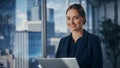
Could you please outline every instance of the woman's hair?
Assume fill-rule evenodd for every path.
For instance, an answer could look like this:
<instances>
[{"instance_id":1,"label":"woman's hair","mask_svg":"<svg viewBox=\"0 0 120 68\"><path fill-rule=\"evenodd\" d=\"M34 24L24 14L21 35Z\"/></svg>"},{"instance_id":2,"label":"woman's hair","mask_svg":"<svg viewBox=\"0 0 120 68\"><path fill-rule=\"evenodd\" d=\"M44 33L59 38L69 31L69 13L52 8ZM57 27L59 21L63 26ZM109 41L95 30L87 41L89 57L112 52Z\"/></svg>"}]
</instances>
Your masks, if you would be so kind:
<instances>
[{"instance_id":1,"label":"woman's hair","mask_svg":"<svg viewBox=\"0 0 120 68\"><path fill-rule=\"evenodd\" d=\"M83 8L80 4L75 4L77 3L70 5L66 11L66 15L67 13L70 9L76 9L80 15L80 16L84 18L84 23L83 21L84 25L86 21L86 16L85 12Z\"/></svg>"}]
</instances>

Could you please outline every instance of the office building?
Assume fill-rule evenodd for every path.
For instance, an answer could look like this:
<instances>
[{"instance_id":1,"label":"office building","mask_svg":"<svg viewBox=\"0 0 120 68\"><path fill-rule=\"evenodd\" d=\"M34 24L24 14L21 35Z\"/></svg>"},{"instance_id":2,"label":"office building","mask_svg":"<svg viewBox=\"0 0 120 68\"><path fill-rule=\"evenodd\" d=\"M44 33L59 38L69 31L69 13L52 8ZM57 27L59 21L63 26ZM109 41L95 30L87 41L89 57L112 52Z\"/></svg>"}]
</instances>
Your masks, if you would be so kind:
<instances>
[{"instance_id":1,"label":"office building","mask_svg":"<svg viewBox=\"0 0 120 68\"><path fill-rule=\"evenodd\" d=\"M13 47L13 35L15 28L15 12L16 6L15 8L16 4L16 2L15 4L16 0L1 0L0 3L0 49L12 49Z\"/></svg>"},{"instance_id":2,"label":"office building","mask_svg":"<svg viewBox=\"0 0 120 68\"><path fill-rule=\"evenodd\" d=\"M42 22L40 21L26 21L28 22L24 22L28 24L27 28L28 27L27 31L28 30L29 31L38 32L42 32L42 27L43 29Z\"/></svg>"},{"instance_id":3,"label":"office building","mask_svg":"<svg viewBox=\"0 0 120 68\"><path fill-rule=\"evenodd\" d=\"M29 47L29 58L38 58L42 57L42 25L41 21L29 21L27 22L28 24L28 33Z\"/></svg>"},{"instance_id":4,"label":"office building","mask_svg":"<svg viewBox=\"0 0 120 68\"><path fill-rule=\"evenodd\" d=\"M39 61L35 60L42 57L43 57L43 52L42 39L42 27L43 29L41 21L29 21L25 23L29 24L28 25L28 31L27 29L28 33L29 47L29 68L38 68Z\"/></svg>"},{"instance_id":5,"label":"office building","mask_svg":"<svg viewBox=\"0 0 120 68\"><path fill-rule=\"evenodd\" d=\"M15 31L14 36L14 56L15 62L14 60L15 65L14 63L14 68L29 68L28 62L29 64L28 57L28 32L24 31Z\"/></svg>"},{"instance_id":6,"label":"office building","mask_svg":"<svg viewBox=\"0 0 120 68\"><path fill-rule=\"evenodd\" d=\"M7 49L3 50L0 50L0 68L13 68L13 55L10 53L12 53L11 50Z\"/></svg>"},{"instance_id":7,"label":"office building","mask_svg":"<svg viewBox=\"0 0 120 68\"><path fill-rule=\"evenodd\" d=\"M3 56L0 56L0 68L9 68L8 61L7 62L7 57Z\"/></svg>"},{"instance_id":8,"label":"office building","mask_svg":"<svg viewBox=\"0 0 120 68\"><path fill-rule=\"evenodd\" d=\"M42 57L42 45L41 41L42 43L41 36L41 32L35 32L29 31L28 34L29 34L28 39L29 37L29 58L38 58Z\"/></svg>"},{"instance_id":9,"label":"office building","mask_svg":"<svg viewBox=\"0 0 120 68\"><path fill-rule=\"evenodd\" d=\"M41 20L41 12L40 11L41 9L40 8L41 8L41 0L27 0L27 19L28 21L32 21L32 15L34 15L33 18L37 13L34 15L34 13L33 12L38 12L39 11L38 15L40 20ZM34 9L35 9L35 10ZM33 11L34 10L34 11ZM36 18L36 17L35 18Z\"/></svg>"},{"instance_id":10,"label":"office building","mask_svg":"<svg viewBox=\"0 0 120 68\"><path fill-rule=\"evenodd\" d=\"M48 40L50 37L54 37L55 35L55 28L54 15L54 9L50 8L47 8L47 36Z\"/></svg>"},{"instance_id":11,"label":"office building","mask_svg":"<svg viewBox=\"0 0 120 68\"><path fill-rule=\"evenodd\" d=\"M31 60L34 59L42 57L43 53L42 52L42 45L41 41L42 42L41 38L42 26L41 21L27 21L29 22L24 22L26 23L24 27L26 27L26 29L22 31L16 31L14 35L15 36L14 39L14 55L15 55L14 57L15 61L14 59L15 64L14 67L17 68L32 68L28 66L33 63L32 62Z\"/></svg>"},{"instance_id":12,"label":"office building","mask_svg":"<svg viewBox=\"0 0 120 68\"><path fill-rule=\"evenodd\" d=\"M41 20L41 7L39 7L38 5L34 7L31 9L31 21L37 21Z\"/></svg>"},{"instance_id":13,"label":"office building","mask_svg":"<svg viewBox=\"0 0 120 68\"><path fill-rule=\"evenodd\" d=\"M48 6L47 11L47 21L53 23L54 23L54 9L53 8L49 8Z\"/></svg>"},{"instance_id":14,"label":"office building","mask_svg":"<svg viewBox=\"0 0 120 68\"><path fill-rule=\"evenodd\" d=\"M26 27L25 31L28 33L28 40L27 38L28 44L28 51L29 57L28 55L29 59L32 58L37 58L42 57L42 25L41 21L28 21L23 23L27 23L23 25L26 25L23 27Z\"/></svg>"},{"instance_id":15,"label":"office building","mask_svg":"<svg viewBox=\"0 0 120 68\"><path fill-rule=\"evenodd\" d=\"M49 8L48 6L47 11L47 28L46 26L47 30L46 28L47 32L47 48L46 46L47 51L46 51L47 53L47 57L50 58L54 57L55 53L55 46L53 46L49 43L51 43L50 38L54 37L55 35L55 28L54 15L54 9L53 8Z\"/></svg>"},{"instance_id":16,"label":"office building","mask_svg":"<svg viewBox=\"0 0 120 68\"><path fill-rule=\"evenodd\" d=\"M16 0L1 0L0 3L0 68L14 68L12 67L13 63L12 61L13 59L13 54L12 56L13 46L13 40L14 34L13 36L15 29L15 14L16 4Z\"/></svg>"}]
</instances>

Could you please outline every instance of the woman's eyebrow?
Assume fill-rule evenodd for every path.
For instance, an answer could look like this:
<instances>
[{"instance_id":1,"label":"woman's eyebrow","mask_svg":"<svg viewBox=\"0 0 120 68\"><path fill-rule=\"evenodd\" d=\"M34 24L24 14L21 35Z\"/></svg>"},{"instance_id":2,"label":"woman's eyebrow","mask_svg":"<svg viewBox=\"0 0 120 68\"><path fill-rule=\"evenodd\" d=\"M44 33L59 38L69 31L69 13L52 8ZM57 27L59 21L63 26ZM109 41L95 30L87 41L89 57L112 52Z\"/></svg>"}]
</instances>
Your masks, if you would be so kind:
<instances>
[{"instance_id":1,"label":"woman's eyebrow","mask_svg":"<svg viewBox=\"0 0 120 68\"><path fill-rule=\"evenodd\" d=\"M76 16L72 16L75 17L81 17L78 15ZM71 16L67 16L65 17L69 17Z\"/></svg>"},{"instance_id":2,"label":"woman's eyebrow","mask_svg":"<svg viewBox=\"0 0 120 68\"><path fill-rule=\"evenodd\" d=\"M81 17L79 16L72 16L75 17Z\"/></svg>"}]
</instances>

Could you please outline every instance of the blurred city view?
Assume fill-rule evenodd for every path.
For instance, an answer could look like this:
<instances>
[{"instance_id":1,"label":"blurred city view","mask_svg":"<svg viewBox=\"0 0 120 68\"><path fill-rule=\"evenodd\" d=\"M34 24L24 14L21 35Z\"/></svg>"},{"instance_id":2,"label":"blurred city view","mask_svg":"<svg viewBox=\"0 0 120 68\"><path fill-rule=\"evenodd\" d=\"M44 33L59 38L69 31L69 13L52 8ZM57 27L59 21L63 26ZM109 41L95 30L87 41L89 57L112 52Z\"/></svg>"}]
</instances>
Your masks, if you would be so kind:
<instances>
[{"instance_id":1,"label":"blurred city view","mask_svg":"<svg viewBox=\"0 0 120 68\"><path fill-rule=\"evenodd\" d=\"M38 58L55 58L55 56L60 39L64 37L69 34L70 34L70 32L67 28L66 23L66 14L65 16L66 9L69 5L75 3L79 3L84 7L86 14L86 24L84 25L84 29L85 29L91 33L92 33L99 36L101 40L101 44L103 56L103 68L120 68L120 0L0 0L0 68L38 68L39 62Z\"/></svg>"}]
</instances>

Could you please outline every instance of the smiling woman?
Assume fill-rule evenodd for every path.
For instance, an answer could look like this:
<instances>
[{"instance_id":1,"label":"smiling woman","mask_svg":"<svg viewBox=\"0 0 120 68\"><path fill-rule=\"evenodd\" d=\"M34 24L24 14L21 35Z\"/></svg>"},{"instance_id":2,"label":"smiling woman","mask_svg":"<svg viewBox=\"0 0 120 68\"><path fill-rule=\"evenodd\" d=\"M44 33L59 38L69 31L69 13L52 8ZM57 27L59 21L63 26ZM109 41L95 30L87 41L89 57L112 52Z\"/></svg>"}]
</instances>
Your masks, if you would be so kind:
<instances>
[{"instance_id":1,"label":"smiling woman","mask_svg":"<svg viewBox=\"0 0 120 68\"><path fill-rule=\"evenodd\" d=\"M56 58L66 58L75 57L77 60L80 67L81 68L103 68L103 60L101 48L100 44L100 40L99 40L98 36L96 36L88 32L84 29L83 28L84 25L86 21L86 17L85 12L83 8L80 4L75 4L77 3L70 5L67 10L66 13L67 21L67 25L69 29L71 32L71 34L67 36L62 38L60 41L58 49L56 54Z\"/></svg>"},{"instance_id":2,"label":"smiling woman","mask_svg":"<svg viewBox=\"0 0 120 68\"><path fill-rule=\"evenodd\" d=\"M66 9L68 6L70 4L74 2L80 3L79 2L79 0L47 0L47 52L48 50L47 56L49 57L53 57L51 58L55 57L55 54L59 43L60 39L70 33L70 32L67 27L65 21L66 23L66 12L65 14ZM77 17L78 16L74 17L74 19L79 18L81 18L79 16ZM54 41L51 39L56 39ZM53 46L48 46L51 45Z\"/></svg>"}]
</instances>

